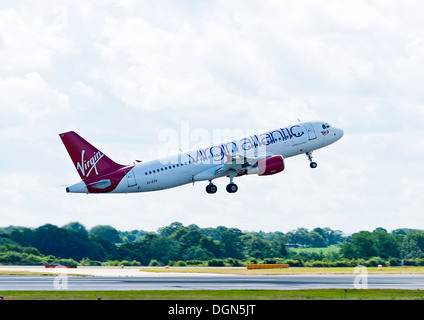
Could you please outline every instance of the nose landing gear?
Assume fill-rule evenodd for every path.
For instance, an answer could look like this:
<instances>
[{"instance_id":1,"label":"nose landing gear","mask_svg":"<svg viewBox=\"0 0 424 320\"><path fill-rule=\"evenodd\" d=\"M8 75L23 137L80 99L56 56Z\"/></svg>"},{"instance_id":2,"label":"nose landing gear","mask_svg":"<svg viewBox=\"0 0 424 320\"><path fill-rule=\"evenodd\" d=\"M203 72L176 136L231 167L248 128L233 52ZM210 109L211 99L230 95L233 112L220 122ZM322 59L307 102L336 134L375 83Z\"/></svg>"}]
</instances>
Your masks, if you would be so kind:
<instances>
[{"instance_id":1,"label":"nose landing gear","mask_svg":"<svg viewBox=\"0 0 424 320\"><path fill-rule=\"evenodd\" d=\"M312 161L312 151L305 153L307 157L310 162L310 168L315 168L317 167L317 163Z\"/></svg>"}]
</instances>

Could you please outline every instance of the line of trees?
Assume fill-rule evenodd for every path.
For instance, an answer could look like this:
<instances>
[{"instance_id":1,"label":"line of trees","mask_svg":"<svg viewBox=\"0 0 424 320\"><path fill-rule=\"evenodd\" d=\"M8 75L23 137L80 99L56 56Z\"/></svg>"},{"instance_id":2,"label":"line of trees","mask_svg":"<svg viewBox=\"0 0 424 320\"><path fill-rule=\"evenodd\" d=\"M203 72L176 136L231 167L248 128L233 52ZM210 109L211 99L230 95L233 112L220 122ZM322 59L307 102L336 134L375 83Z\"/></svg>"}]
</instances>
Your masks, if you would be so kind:
<instances>
[{"instance_id":1,"label":"line of trees","mask_svg":"<svg viewBox=\"0 0 424 320\"><path fill-rule=\"evenodd\" d=\"M56 264L79 265L208 265L218 266L229 265L238 266L248 262L289 263L293 266L354 266L358 264L371 265L396 265L405 264L424 265L424 230L397 229L389 233L386 229L378 228L372 232L362 231L346 237L341 231L328 228L316 228L310 231L305 228L300 228L286 233L278 232L248 232L222 226L214 228L201 228L196 225L185 226L179 222L175 222L154 232L139 230L121 232L110 226L97 226L88 231L81 223L74 222L61 227L49 224L37 228L11 227L0 229L0 264L28 264L37 265ZM300 247L322 248L321 251L305 251L294 249ZM328 246L337 247L339 250L324 250Z\"/></svg>"}]
</instances>

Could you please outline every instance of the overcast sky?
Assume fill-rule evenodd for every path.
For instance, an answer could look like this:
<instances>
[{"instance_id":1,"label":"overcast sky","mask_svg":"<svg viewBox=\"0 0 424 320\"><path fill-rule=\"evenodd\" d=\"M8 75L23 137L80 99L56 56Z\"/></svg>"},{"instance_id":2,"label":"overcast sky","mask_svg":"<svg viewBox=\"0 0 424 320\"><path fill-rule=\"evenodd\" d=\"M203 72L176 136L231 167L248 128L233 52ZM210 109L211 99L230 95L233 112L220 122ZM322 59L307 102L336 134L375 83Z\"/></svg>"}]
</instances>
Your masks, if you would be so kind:
<instances>
[{"instance_id":1,"label":"overcast sky","mask_svg":"<svg viewBox=\"0 0 424 320\"><path fill-rule=\"evenodd\" d=\"M390 230L403 227L424 229L424 168L424 71L424 3L420 1L362 1L358 0L330 1L141 1L137 0L49 1L0 1L0 227L15 225L34 227L49 223L61 226L75 220L88 227L109 224L120 230L142 229L154 231L175 221L207 227L225 226L254 231L288 231L298 228L328 227L349 233L381 227ZM219 192L212 196L205 192L206 181L158 192L123 195L96 195L66 194L65 187L79 181L79 177L59 137L59 133L74 130L117 162L130 165L136 158L145 161L157 158L164 143L164 132L175 132L180 137L188 134L190 145L197 143L199 132L219 132L279 127L296 123L300 121L322 120L344 130L345 136L335 144L313 153L319 168L312 170L305 155L286 159L286 171L270 177L249 176L235 179L240 191L234 194L225 192L226 178L215 180Z\"/></svg>"}]
</instances>

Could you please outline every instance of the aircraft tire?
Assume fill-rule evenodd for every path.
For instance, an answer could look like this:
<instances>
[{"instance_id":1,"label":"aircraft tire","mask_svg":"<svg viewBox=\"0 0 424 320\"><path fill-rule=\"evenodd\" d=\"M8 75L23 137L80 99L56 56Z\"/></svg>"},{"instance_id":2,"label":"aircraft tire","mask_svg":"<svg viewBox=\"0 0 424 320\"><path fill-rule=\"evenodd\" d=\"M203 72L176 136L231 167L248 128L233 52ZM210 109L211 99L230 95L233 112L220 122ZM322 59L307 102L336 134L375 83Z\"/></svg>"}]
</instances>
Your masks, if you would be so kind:
<instances>
[{"instance_id":1,"label":"aircraft tire","mask_svg":"<svg viewBox=\"0 0 424 320\"><path fill-rule=\"evenodd\" d=\"M226 188L227 192L232 193L233 193L237 192L238 188L239 187L235 184L233 183L229 183L231 184L228 184Z\"/></svg>"},{"instance_id":2,"label":"aircraft tire","mask_svg":"<svg viewBox=\"0 0 424 320\"><path fill-rule=\"evenodd\" d=\"M209 190L211 194L213 194L217 192L217 188L216 185L212 184L209 186Z\"/></svg>"},{"instance_id":3,"label":"aircraft tire","mask_svg":"<svg viewBox=\"0 0 424 320\"><path fill-rule=\"evenodd\" d=\"M216 185L212 184L210 184L206 186L206 192L210 194L213 194L217 192L217 188Z\"/></svg>"}]
</instances>

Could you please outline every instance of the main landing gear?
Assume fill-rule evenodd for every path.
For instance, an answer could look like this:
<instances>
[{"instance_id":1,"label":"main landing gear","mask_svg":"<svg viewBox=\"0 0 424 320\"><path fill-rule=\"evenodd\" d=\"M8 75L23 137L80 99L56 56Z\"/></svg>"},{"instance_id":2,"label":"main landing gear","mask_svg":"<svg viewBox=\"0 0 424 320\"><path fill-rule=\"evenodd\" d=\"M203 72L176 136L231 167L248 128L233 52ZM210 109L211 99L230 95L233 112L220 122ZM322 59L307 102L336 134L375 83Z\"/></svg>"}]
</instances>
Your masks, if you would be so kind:
<instances>
[{"instance_id":1,"label":"main landing gear","mask_svg":"<svg viewBox=\"0 0 424 320\"><path fill-rule=\"evenodd\" d=\"M310 152L305 153L307 157L310 162L310 168L315 168L317 167L317 163L312 161L312 151Z\"/></svg>"},{"instance_id":2,"label":"main landing gear","mask_svg":"<svg viewBox=\"0 0 424 320\"><path fill-rule=\"evenodd\" d=\"M233 178L235 177L237 173L233 174L232 172L229 176L230 178L230 182L226 187L227 192L230 193L234 193L238 191L238 186L232 182ZM217 192L217 186L212 183L212 181L209 181L209 185L206 186L206 192L209 194L213 194Z\"/></svg>"},{"instance_id":3,"label":"main landing gear","mask_svg":"<svg viewBox=\"0 0 424 320\"><path fill-rule=\"evenodd\" d=\"M229 193L233 193L237 192L238 188L238 186L236 184L232 183L231 183L227 185L226 188L227 192Z\"/></svg>"},{"instance_id":4,"label":"main landing gear","mask_svg":"<svg viewBox=\"0 0 424 320\"><path fill-rule=\"evenodd\" d=\"M237 172L233 170L232 169L229 173L228 177L230 178L230 182L226 187L227 192L229 193L233 193L237 192L238 188L238 186L237 185L233 183L233 179L236 175L237 177Z\"/></svg>"},{"instance_id":5,"label":"main landing gear","mask_svg":"<svg viewBox=\"0 0 424 320\"><path fill-rule=\"evenodd\" d=\"M210 183L206 188L206 192L210 194L213 194L217 192L217 189L216 185L214 185L211 181Z\"/></svg>"}]
</instances>

